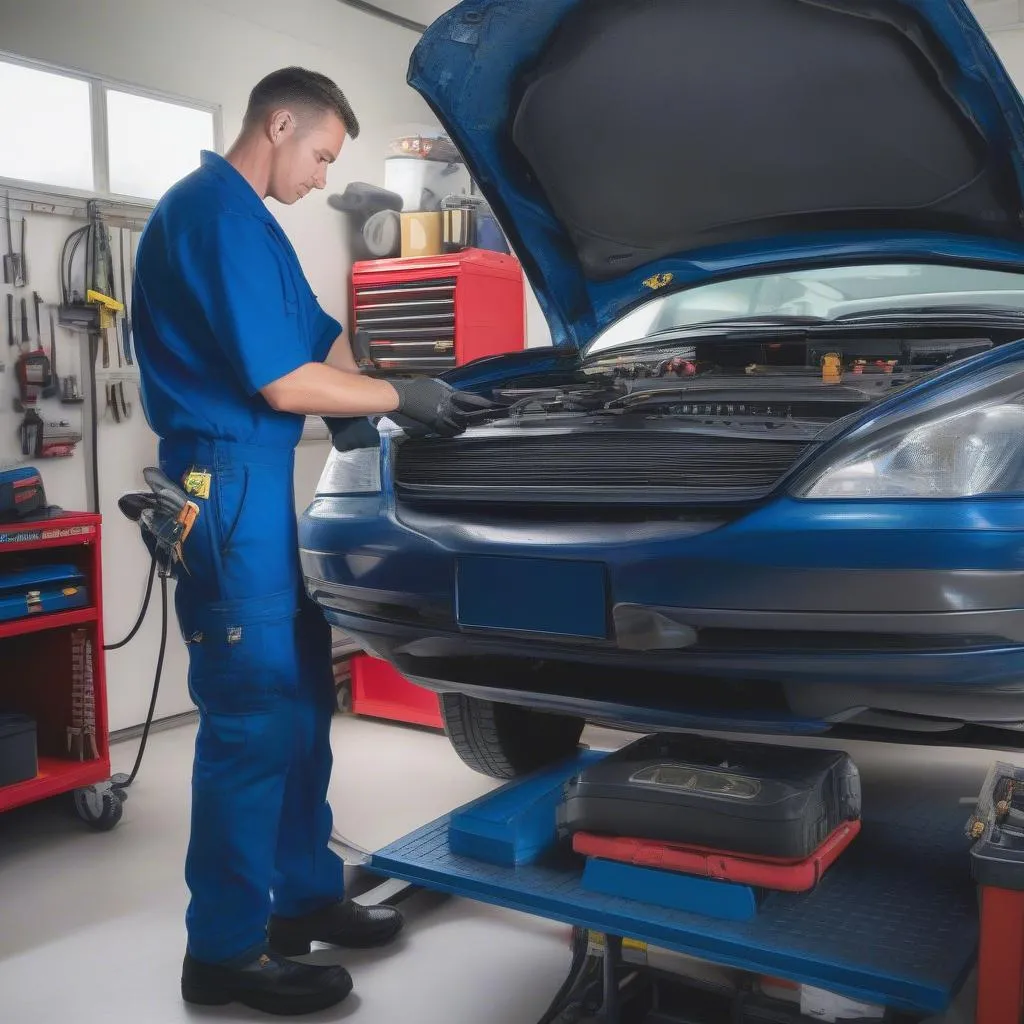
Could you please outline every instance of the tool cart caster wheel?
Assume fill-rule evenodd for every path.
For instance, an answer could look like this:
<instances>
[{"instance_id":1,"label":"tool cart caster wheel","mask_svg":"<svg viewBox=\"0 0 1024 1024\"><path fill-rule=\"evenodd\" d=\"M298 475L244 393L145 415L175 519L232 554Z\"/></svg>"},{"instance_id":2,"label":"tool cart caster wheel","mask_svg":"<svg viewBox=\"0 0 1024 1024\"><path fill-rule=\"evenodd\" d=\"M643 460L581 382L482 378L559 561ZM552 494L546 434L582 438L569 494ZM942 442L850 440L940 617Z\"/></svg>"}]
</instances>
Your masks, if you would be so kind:
<instances>
[{"instance_id":1,"label":"tool cart caster wheel","mask_svg":"<svg viewBox=\"0 0 1024 1024\"><path fill-rule=\"evenodd\" d=\"M352 700L351 687L348 681L336 685L336 691L337 707L340 714L352 714Z\"/></svg>"},{"instance_id":2,"label":"tool cart caster wheel","mask_svg":"<svg viewBox=\"0 0 1024 1024\"><path fill-rule=\"evenodd\" d=\"M119 790L112 789L108 783L100 786L90 786L76 790L74 794L75 809L81 819L95 831L110 831L120 822L123 815L123 798Z\"/></svg>"}]
</instances>

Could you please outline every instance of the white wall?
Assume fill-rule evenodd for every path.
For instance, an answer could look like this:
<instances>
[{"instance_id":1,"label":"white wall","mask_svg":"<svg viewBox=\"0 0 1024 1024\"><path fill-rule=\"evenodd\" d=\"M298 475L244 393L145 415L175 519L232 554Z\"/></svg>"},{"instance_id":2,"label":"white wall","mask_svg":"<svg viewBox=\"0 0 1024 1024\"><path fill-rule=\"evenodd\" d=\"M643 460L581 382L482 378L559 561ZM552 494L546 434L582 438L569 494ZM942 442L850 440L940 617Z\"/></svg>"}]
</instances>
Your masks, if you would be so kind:
<instances>
[{"instance_id":1,"label":"white wall","mask_svg":"<svg viewBox=\"0 0 1024 1024\"><path fill-rule=\"evenodd\" d=\"M1016 27L989 33L989 37L1000 58L1017 85L1017 89L1024 91L1024 25Z\"/></svg>"},{"instance_id":2,"label":"white wall","mask_svg":"<svg viewBox=\"0 0 1024 1024\"><path fill-rule=\"evenodd\" d=\"M407 61L417 35L330 0L181 0L173 6L162 0L0 0L0 50L222 106L225 143L235 137L250 88L267 72L293 63L329 74L345 90L364 127L360 140L348 142L328 181L328 189L288 209L275 208L324 307L344 323L348 320L348 259L341 215L326 206L326 197L353 179L383 184L384 146L405 124L431 121L428 110L405 82ZM118 513L115 502L121 493L143 486L141 469L155 462L156 444L136 404L135 416L128 424L101 423L100 440L107 639L116 641L132 625L141 598L149 561L136 532ZM110 654L108 662L111 728L118 729L141 722L145 716L157 647L159 616L153 613L141 635L126 650ZM55 302L59 245L76 224L38 216L29 221L30 286ZM50 500L69 508L85 507L84 459L78 456L65 464L43 463ZM185 686L186 657L175 626L171 636L158 714L163 716L191 709ZM326 454L326 443L301 445L296 476L299 507L309 498ZM7 411L6 396L0 404L0 462L11 455L18 418ZM68 335L61 339L61 357L76 358L74 341ZM4 337L0 360L7 360ZM8 96L8 112L18 105Z\"/></svg>"}]
</instances>

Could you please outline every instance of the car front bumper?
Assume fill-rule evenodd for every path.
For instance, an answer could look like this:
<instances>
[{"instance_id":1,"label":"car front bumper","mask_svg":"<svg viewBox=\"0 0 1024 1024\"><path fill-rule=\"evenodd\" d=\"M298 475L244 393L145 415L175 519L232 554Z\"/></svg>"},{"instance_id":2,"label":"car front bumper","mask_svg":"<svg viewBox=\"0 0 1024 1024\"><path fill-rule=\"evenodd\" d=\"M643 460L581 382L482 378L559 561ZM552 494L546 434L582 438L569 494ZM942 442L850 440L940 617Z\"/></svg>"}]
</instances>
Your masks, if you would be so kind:
<instances>
[{"instance_id":1,"label":"car front bumper","mask_svg":"<svg viewBox=\"0 0 1024 1024\"><path fill-rule=\"evenodd\" d=\"M330 621L425 685L584 714L591 718L654 727L729 724L816 731L870 709L928 718L1004 724L1024 720L1024 528L1024 501L846 503L781 500L741 516L609 521L534 521L466 513L457 519L400 508L386 495L366 498L318 498L300 524L301 557L308 590ZM606 568L609 631L603 639L469 628L459 622L456 578L459 558L479 555L601 562Z\"/></svg>"}]
</instances>

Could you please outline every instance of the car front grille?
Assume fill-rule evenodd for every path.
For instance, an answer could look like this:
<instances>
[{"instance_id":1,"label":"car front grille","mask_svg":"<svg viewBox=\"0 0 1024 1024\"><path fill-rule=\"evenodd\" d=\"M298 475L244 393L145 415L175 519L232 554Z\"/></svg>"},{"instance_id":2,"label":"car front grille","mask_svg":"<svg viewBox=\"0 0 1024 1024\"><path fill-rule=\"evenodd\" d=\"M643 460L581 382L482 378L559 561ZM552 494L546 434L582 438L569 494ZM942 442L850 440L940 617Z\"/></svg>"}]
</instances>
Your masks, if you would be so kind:
<instances>
[{"instance_id":1,"label":"car front grille","mask_svg":"<svg viewBox=\"0 0 1024 1024\"><path fill-rule=\"evenodd\" d=\"M595 431L533 434L523 431L495 436L465 436L456 439L412 438L398 445L394 463L395 486L401 497L421 500L550 501L562 504L598 500L642 502L651 499L738 500L764 496L809 447L806 440L657 431Z\"/></svg>"}]
</instances>

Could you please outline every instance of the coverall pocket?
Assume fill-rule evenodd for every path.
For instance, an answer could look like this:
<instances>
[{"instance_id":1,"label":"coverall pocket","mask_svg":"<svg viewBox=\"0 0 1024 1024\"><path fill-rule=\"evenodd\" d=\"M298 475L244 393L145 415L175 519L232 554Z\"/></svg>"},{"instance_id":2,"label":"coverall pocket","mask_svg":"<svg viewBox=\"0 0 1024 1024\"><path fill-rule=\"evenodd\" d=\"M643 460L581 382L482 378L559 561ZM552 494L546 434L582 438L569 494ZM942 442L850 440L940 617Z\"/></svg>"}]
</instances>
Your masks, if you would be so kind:
<instances>
[{"instance_id":1,"label":"coverall pocket","mask_svg":"<svg viewBox=\"0 0 1024 1024\"><path fill-rule=\"evenodd\" d=\"M220 551L222 555L229 549L244 511L249 488L250 474L248 467L241 464L218 471L214 487L218 525Z\"/></svg>"},{"instance_id":2,"label":"coverall pocket","mask_svg":"<svg viewBox=\"0 0 1024 1024\"><path fill-rule=\"evenodd\" d=\"M300 578L295 503L292 488L292 470L290 464L261 463L254 458L244 464L240 462L218 469L215 479L221 583L225 597L232 600L242 600L253 595L298 589Z\"/></svg>"},{"instance_id":3,"label":"coverall pocket","mask_svg":"<svg viewBox=\"0 0 1024 1024\"><path fill-rule=\"evenodd\" d=\"M294 697L299 681L298 614L290 614L193 631L189 638L189 687L192 698L199 709L209 714L252 714L274 710L282 701Z\"/></svg>"}]
</instances>

